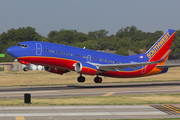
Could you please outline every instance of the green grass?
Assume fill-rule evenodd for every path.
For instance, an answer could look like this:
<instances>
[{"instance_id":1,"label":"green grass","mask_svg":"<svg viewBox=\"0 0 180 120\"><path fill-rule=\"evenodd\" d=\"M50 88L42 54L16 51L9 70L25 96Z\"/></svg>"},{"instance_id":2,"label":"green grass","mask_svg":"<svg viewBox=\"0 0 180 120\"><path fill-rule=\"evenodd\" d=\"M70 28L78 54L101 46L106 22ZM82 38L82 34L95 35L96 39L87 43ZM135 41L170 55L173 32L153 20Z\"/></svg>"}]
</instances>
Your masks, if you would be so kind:
<instances>
[{"instance_id":1,"label":"green grass","mask_svg":"<svg viewBox=\"0 0 180 120\"><path fill-rule=\"evenodd\" d=\"M77 77L80 75L75 72L72 72L66 73L62 75L50 73L45 71L30 71L26 72L22 71L1 71L0 74L0 85L1 87L16 86L37 86L56 85L71 85L94 84L94 77L96 76L83 75L86 79L85 83L78 83L77 81ZM103 80L102 84L113 83L129 83L148 82L165 82L180 81L180 67L176 67L178 68L171 68L167 73L163 74L150 76L146 77L132 78L117 78L105 77L107 78L102 77L103 79Z\"/></svg>"},{"instance_id":2,"label":"green grass","mask_svg":"<svg viewBox=\"0 0 180 120\"><path fill-rule=\"evenodd\" d=\"M31 100L32 104L29 105L32 106L37 106L58 105L138 105L157 104L180 104L180 93L176 94L160 94L142 95L131 95L113 96L103 96L85 97L72 97L58 98L36 99L32 98ZM2 99L0 103L0 106L26 106L29 104L24 104L24 100L22 99Z\"/></svg>"},{"instance_id":3,"label":"green grass","mask_svg":"<svg viewBox=\"0 0 180 120\"><path fill-rule=\"evenodd\" d=\"M152 118L150 119L100 119L102 120L180 120L180 118ZM95 119L98 120L99 120L99 119Z\"/></svg>"}]
</instances>

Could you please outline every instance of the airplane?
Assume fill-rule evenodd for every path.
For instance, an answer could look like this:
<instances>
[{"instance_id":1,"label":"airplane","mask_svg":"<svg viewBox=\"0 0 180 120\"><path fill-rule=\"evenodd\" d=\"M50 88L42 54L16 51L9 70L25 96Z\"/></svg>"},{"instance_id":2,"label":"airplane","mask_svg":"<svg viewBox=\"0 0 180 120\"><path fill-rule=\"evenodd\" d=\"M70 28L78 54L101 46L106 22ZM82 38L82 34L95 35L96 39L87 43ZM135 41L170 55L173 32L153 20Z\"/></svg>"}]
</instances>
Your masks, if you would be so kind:
<instances>
[{"instance_id":1,"label":"airplane","mask_svg":"<svg viewBox=\"0 0 180 120\"><path fill-rule=\"evenodd\" d=\"M81 48L64 45L52 43L37 41L28 41L19 43L15 46L13 46L7 49L8 53L19 61L19 62L28 66L30 63L45 66L45 70L49 72L63 75L62 74L72 71L79 73L81 75L77 79L78 82L85 82L85 78L83 74L97 76L93 79L95 83L102 83L102 78L98 76L121 78L126 78L143 77L153 75L161 74L167 72L169 67L175 67L180 65L165 65L165 62L170 54L172 50L170 49L173 39L175 35L176 31L172 29L168 29L160 38L146 53L135 55L125 56L97 51L85 49L86 48ZM24 67L24 71L28 71L28 67Z\"/></svg>"}]
</instances>

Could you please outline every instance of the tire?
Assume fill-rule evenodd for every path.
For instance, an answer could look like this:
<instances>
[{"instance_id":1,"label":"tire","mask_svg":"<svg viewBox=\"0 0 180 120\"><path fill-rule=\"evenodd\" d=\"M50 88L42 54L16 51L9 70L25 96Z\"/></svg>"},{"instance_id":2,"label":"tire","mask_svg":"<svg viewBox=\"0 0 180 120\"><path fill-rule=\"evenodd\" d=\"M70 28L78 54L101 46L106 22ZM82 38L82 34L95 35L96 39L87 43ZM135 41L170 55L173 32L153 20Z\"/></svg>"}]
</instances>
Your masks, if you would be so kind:
<instances>
[{"instance_id":1,"label":"tire","mask_svg":"<svg viewBox=\"0 0 180 120\"><path fill-rule=\"evenodd\" d=\"M83 82L81 83L85 82L85 77L81 76L83 77L78 77L77 80L79 82Z\"/></svg>"},{"instance_id":2,"label":"tire","mask_svg":"<svg viewBox=\"0 0 180 120\"><path fill-rule=\"evenodd\" d=\"M29 70L28 67L24 67L23 70L26 72Z\"/></svg>"},{"instance_id":3,"label":"tire","mask_svg":"<svg viewBox=\"0 0 180 120\"><path fill-rule=\"evenodd\" d=\"M102 82L102 78L100 77L95 77L94 80L95 83L101 83Z\"/></svg>"}]
</instances>

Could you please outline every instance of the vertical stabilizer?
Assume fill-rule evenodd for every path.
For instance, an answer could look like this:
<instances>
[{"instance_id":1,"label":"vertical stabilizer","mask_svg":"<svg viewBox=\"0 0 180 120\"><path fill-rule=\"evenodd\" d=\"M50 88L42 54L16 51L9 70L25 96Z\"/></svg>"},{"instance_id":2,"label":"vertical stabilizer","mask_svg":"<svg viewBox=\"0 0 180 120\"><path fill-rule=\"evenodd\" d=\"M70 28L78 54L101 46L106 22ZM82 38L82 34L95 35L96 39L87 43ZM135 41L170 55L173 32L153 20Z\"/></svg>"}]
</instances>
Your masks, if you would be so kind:
<instances>
[{"instance_id":1,"label":"vertical stabilizer","mask_svg":"<svg viewBox=\"0 0 180 120\"><path fill-rule=\"evenodd\" d=\"M167 29L169 30L163 34L165 35L162 35L162 37L149 49L145 54L149 60L149 62L153 61L157 61L163 59L164 55L165 57L167 53L168 54L169 51L174 37L176 31L171 29Z\"/></svg>"}]
</instances>

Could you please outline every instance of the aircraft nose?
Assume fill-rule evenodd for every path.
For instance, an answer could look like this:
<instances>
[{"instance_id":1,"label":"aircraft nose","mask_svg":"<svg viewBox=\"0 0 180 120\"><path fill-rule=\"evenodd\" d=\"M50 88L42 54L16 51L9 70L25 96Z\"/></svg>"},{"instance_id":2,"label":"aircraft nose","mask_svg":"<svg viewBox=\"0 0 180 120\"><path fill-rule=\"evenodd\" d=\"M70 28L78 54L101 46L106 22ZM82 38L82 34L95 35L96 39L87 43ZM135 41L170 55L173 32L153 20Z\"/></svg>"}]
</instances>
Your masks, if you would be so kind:
<instances>
[{"instance_id":1,"label":"aircraft nose","mask_svg":"<svg viewBox=\"0 0 180 120\"><path fill-rule=\"evenodd\" d=\"M11 51L11 47L6 50L8 54L12 55L11 54L12 50Z\"/></svg>"},{"instance_id":2,"label":"aircraft nose","mask_svg":"<svg viewBox=\"0 0 180 120\"><path fill-rule=\"evenodd\" d=\"M17 57L16 54L17 51L14 46L12 47L11 47L6 50L7 52L7 53L16 58Z\"/></svg>"}]
</instances>

